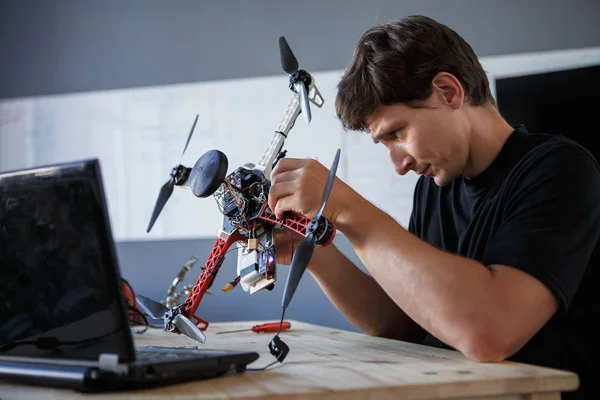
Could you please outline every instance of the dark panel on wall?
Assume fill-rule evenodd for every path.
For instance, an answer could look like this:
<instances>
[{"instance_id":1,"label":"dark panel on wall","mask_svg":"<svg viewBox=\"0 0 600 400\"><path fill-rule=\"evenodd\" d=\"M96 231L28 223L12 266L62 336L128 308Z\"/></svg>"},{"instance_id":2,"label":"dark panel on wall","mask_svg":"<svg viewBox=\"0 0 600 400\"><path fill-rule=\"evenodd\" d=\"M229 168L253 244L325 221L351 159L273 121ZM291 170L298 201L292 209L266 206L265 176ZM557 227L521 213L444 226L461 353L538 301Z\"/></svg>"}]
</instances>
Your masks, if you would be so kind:
<instances>
[{"instance_id":1,"label":"dark panel on wall","mask_svg":"<svg viewBox=\"0 0 600 400\"><path fill-rule=\"evenodd\" d=\"M600 160L600 147L597 139L598 133L597 114L600 109L600 66L594 66L547 73L500 79L496 81L496 95L499 109L508 122L514 125L518 123L524 124L530 132L541 133L561 134L571 138L586 147Z\"/></svg>"}]
</instances>

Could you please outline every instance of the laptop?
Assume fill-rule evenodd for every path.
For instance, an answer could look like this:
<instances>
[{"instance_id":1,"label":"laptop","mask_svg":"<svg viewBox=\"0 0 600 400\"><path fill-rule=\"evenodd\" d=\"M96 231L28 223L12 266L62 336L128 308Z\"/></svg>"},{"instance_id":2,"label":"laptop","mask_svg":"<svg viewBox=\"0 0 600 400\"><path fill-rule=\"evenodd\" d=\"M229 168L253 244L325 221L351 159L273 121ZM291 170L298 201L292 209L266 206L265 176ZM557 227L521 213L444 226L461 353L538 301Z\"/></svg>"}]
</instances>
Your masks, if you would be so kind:
<instances>
[{"instance_id":1,"label":"laptop","mask_svg":"<svg viewBox=\"0 0 600 400\"><path fill-rule=\"evenodd\" d=\"M134 345L108 213L99 159L87 159L71 162L0 173L0 382L14 382L71 388L77 391L90 392L144 388L245 372L247 365L258 359L259 353L247 351L203 349L201 344L187 348L166 348Z\"/></svg>"}]
</instances>

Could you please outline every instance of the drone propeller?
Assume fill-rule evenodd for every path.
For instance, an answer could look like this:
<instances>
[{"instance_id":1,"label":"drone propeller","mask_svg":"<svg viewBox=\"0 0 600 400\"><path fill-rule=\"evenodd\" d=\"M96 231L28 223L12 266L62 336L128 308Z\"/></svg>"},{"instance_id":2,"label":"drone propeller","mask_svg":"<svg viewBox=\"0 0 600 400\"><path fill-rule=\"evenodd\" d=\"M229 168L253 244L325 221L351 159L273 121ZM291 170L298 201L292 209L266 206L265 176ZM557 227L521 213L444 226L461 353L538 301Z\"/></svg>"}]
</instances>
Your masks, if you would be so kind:
<instances>
[{"instance_id":1,"label":"drone propeller","mask_svg":"<svg viewBox=\"0 0 600 400\"><path fill-rule=\"evenodd\" d=\"M279 41L280 52L281 64L284 71L291 75L299 69L299 64L288 43L284 36L280 36Z\"/></svg>"},{"instance_id":2,"label":"drone propeller","mask_svg":"<svg viewBox=\"0 0 600 400\"><path fill-rule=\"evenodd\" d=\"M182 314L180 313L172 318L169 322L174 325L177 330L189 337L202 343L206 343L206 336L193 322ZM155 319L163 319L168 318L171 310L164 305L142 295L137 295L136 298L137 303L142 311L146 314Z\"/></svg>"},{"instance_id":3,"label":"drone propeller","mask_svg":"<svg viewBox=\"0 0 600 400\"><path fill-rule=\"evenodd\" d=\"M199 115L197 113L187 138L186 143L182 152L179 163L180 165L183 160L183 157L186 151L189 144L197 123Z\"/></svg>"},{"instance_id":4,"label":"drone propeller","mask_svg":"<svg viewBox=\"0 0 600 400\"><path fill-rule=\"evenodd\" d=\"M204 333L191 321L187 318L181 314L177 314L174 318L172 322L175 327L182 333L187 336L202 343L206 343L206 337Z\"/></svg>"},{"instance_id":5,"label":"drone propeller","mask_svg":"<svg viewBox=\"0 0 600 400\"><path fill-rule=\"evenodd\" d=\"M137 294L136 299L137 303L144 313L148 315L154 319L162 319L166 313L170 310L166 306L151 299L142 295Z\"/></svg>"},{"instance_id":6,"label":"drone propeller","mask_svg":"<svg viewBox=\"0 0 600 400\"><path fill-rule=\"evenodd\" d=\"M316 239L315 234L318 227L320 217L324 209L333 185L340 156L340 149L338 149L335 156L328 178L323 195L321 207L315 217L309 223L307 227L307 235L299 244L292 258L290 270L284 291L282 303L282 307L284 310L287 308L313 253Z\"/></svg>"},{"instance_id":7,"label":"drone propeller","mask_svg":"<svg viewBox=\"0 0 600 400\"><path fill-rule=\"evenodd\" d=\"M151 216L151 218L148 226L146 232L149 233L169 198L172 194L175 185L184 183L187 177L186 169L181 163L194 131L199 115L197 114L189 133L178 165L171 170L169 179L161 188Z\"/></svg>"},{"instance_id":8,"label":"drone propeller","mask_svg":"<svg viewBox=\"0 0 600 400\"><path fill-rule=\"evenodd\" d=\"M281 64L284 71L290 74L290 87L297 93L298 93L301 110L304 115L306 123L309 124L311 120L311 113L307 88L310 85L311 79L310 75L306 71L299 69L299 64L284 36L279 37L279 43Z\"/></svg>"}]
</instances>

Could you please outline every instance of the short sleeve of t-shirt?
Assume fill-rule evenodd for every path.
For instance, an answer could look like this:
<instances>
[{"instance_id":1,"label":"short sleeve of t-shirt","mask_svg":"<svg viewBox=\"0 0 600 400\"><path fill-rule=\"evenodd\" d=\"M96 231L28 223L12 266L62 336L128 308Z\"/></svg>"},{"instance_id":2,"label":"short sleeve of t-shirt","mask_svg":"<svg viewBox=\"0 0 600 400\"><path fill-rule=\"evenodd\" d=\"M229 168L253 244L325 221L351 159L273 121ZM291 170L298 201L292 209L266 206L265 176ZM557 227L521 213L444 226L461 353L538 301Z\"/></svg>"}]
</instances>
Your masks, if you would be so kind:
<instances>
[{"instance_id":1,"label":"short sleeve of t-shirt","mask_svg":"<svg viewBox=\"0 0 600 400\"><path fill-rule=\"evenodd\" d=\"M484 265L500 264L518 268L538 278L557 294L564 309L568 309L600 235L600 169L591 155L583 149L568 141L549 141L534 150L518 164L503 185L504 206L501 226L488 243L483 260Z\"/></svg>"},{"instance_id":2,"label":"short sleeve of t-shirt","mask_svg":"<svg viewBox=\"0 0 600 400\"><path fill-rule=\"evenodd\" d=\"M416 216L420 214L420 199L418 195L421 191L421 188L423 180L423 175L417 180L413 194L413 204L411 213L409 219L408 226L407 230L411 233L416 235L420 228L418 224Z\"/></svg>"}]
</instances>

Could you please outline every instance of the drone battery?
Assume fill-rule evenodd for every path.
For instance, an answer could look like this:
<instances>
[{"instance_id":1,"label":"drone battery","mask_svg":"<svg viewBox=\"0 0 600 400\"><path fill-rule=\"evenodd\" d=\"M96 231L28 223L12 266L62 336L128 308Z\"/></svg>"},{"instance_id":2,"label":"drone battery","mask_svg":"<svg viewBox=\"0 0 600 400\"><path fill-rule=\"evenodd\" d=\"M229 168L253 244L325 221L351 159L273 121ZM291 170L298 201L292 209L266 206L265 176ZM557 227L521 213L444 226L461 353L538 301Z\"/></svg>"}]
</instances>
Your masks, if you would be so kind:
<instances>
[{"instance_id":1,"label":"drone battery","mask_svg":"<svg viewBox=\"0 0 600 400\"><path fill-rule=\"evenodd\" d=\"M253 285L261 279L261 277L258 272L258 253L255 249L247 253L245 252L238 255L238 273L240 277L240 283L244 289L245 289Z\"/></svg>"}]
</instances>

